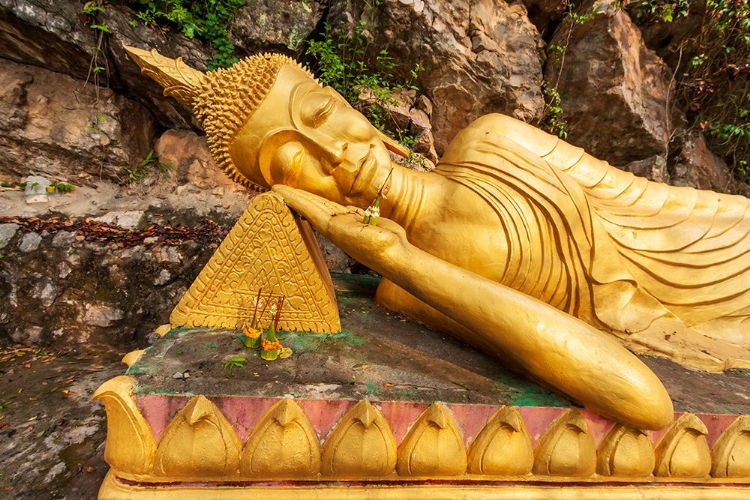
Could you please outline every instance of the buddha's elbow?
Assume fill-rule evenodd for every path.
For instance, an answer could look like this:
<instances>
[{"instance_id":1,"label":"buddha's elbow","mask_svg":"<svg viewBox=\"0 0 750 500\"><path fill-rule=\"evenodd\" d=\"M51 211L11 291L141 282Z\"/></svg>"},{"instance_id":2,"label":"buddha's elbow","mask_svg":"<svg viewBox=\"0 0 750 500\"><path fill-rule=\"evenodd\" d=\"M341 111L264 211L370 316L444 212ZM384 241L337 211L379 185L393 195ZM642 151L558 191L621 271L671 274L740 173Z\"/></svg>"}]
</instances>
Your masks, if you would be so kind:
<instances>
[{"instance_id":1,"label":"buddha's elbow","mask_svg":"<svg viewBox=\"0 0 750 500\"><path fill-rule=\"evenodd\" d=\"M652 383L642 385L620 404L620 414L615 417L624 423L636 428L644 430L657 430L665 428L673 422L674 412L672 400L661 382L654 375Z\"/></svg>"},{"instance_id":2,"label":"buddha's elbow","mask_svg":"<svg viewBox=\"0 0 750 500\"><path fill-rule=\"evenodd\" d=\"M656 430L663 429L672 423L674 418L674 410L672 401L667 392L660 383L658 387L652 388L651 392L646 394L642 401L644 418L646 419L642 427L643 429Z\"/></svg>"},{"instance_id":3,"label":"buddha's elbow","mask_svg":"<svg viewBox=\"0 0 750 500\"><path fill-rule=\"evenodd\" d=\"M639 363L634 366L629 366L630 370L609 373L603 377L597 379L596 390L582 399L587 408L631 427L643 430L659 430L669 425L673 421L674 415L672 400L662 383L655 374L644 365Z\"/></svg>"}]
</instances>

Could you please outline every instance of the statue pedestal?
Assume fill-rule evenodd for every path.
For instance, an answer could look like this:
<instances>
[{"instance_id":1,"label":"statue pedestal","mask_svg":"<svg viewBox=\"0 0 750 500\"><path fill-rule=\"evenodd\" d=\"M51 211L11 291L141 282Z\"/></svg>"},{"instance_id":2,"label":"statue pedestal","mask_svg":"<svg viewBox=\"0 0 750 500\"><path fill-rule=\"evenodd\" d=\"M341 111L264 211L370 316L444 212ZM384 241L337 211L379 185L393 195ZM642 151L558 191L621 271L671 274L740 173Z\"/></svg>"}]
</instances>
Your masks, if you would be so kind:
<instances>
[{"instance_id":1,"label":"statue pedestal","mask_svg":"<svg viewBox=\"0 0 750 500\"><path fill-rule=\"evenodd\" d=\"M125 375L106 382L94 395L107 405L108 433L105 458L112 467L100 491L100 499L169 498L195 499L274 498L544 498L750 498L750 414L750 405L741 395L750 395L750 376L740 373L717 375L689 372L663 360L649 360L675 398L677 413L671 428L656 432L627 428L581 409L569 401L509 371L484 354L375 306L370 299L377 281L364 277L338 277L335 281L343 333L330 335L284 331L278 338L294 351L291 357L268 362L243 346L233 329L174 328L133 362ZM711 383L730 397L701 400L700 385ZM245 366L232 368L226 363L234 357L246 357Z\"/></svg>"}]
</instances>

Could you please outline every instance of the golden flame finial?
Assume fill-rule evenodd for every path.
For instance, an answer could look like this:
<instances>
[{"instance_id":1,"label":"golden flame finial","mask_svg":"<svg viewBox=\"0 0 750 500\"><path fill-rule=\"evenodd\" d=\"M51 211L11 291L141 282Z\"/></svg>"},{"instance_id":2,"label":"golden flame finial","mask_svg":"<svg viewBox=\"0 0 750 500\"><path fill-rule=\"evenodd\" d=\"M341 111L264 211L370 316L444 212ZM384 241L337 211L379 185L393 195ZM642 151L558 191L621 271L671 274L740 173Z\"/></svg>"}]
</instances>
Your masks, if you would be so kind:
<instances>
[{"instance_id":1,"label":"golden flame finial","mask_svg":"<svg viewBox=\"0 0 750 500\"><path fill-rule=\"evenodd\" d=\"M196 100L201 93L206 80L205 74L186 65L181 58L173 59L162 56L154 49L148 51L129 46L124 46L125 50L141 69L142 73L152 78L164 88L164 95L171 96L187 105L192 109Z\"/></svg>"}]
</instances>

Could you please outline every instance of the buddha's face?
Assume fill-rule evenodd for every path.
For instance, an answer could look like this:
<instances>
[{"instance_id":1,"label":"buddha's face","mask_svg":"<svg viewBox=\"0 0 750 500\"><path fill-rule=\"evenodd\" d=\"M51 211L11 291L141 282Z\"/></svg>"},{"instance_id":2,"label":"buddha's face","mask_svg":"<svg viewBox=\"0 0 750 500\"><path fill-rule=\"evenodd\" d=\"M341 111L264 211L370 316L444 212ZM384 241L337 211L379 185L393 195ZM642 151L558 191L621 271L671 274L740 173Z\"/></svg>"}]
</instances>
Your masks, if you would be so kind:
<instances>
[{"instance_id":1,"label":"buddha's face","mask_svg":"<svg viewBox=\"0 0 750 500\"><path fill-rule=\"evenodd\" d=\"M232 160L240 171L252 180L270 186L280 183L311 192L342 204L365 207L371 204L387 177L391 167L390 156L377 131L364 116L355 110L334 90L321 87L302 70L294 65L287 65L282 67L276 80L265 99L237 135L230 149Z\"/></svg>"}]
</instances>

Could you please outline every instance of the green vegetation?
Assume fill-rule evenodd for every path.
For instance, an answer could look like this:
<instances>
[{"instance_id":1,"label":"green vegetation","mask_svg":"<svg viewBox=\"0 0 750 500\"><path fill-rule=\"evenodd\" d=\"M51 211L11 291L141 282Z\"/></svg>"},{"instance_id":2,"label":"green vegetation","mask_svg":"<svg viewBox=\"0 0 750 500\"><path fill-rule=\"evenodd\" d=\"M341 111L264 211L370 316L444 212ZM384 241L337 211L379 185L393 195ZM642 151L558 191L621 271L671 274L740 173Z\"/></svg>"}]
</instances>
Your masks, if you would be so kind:
<instances>
[{"instance_id":1,"label":"green vegetation","mask_svg":"<svg viewBox=\"0 0 750 500\"><path fill-rule=\"evenodd\" d=\"M542 122L545 130L565 140L568 135L566 128L567 122L563 117L564 111L561 98L556 86L554 87L546 80L542 82L542 92L545 99L545 106L543 110L543 118Z\"/></svg>"},{"instance_id":2,"label":"green vegetation","mask_svg":"<svg viewBox=\"0 0 750 500\"><path fill-rule=\"evenodd\" d=\"M160 161L152 149L143 160L138 165L133 168L129 167L123 167L120 171L120 181L125 184L132 184L139 181L151 172L155 172L159 175L169 175L176 169L173 165Z\"/></svg>"},{"instance_id":3,"label":"green vegetation","mask_svg":"<svg viewBox=\"0 0 750 500\"><path fill-rule=\"evenodd\" d=\"M727 0L707 0L701 32L690 48L697 55L688 60L678 81L678 97L685 106L690 123L696 128L705 131L712 151L724 157L733 168L738 178L746 182L750 181L750 5L747 1Z\"/></svg>"},{"instance_id":4,"label":"green vegetation","mask_svg":"<svg viewBox=\"0 0 750 500\"><path fill-rule=\"evenodd\" d=\"M406 81L398 81L393 74L398 64L385 48L376 55L374 67L370 67L366 61L366 52L370 38L365 20L359 20L352 37L334 33L330 25L325 25L322 39L310 41L306 53L314 58L314 64L309 65L317 75L322 84L330 86L340 94L356 109L360 110L378 130L395 138L403 145L409 148L415 143L415 137L406 129L390 125L394 121L389 119L389 106L399 105L394 93L403 90L419 90L416 84L417 77L424 68L417 64L410 72L410 78ZM417 157L411 153L405 161L406 164L417 162Z\"/></svg>"},{"instance_id":5,"label":"green vegetation","mask_svg":"<svg viewBox=\"0 0 750 500\"><path fill-rule=\"evenodd\" d=\"M641 0L634 3L632 7L634 13L637 19L647 22L671 22L679 17L685 17L689 14L690 0L667 1L661 0Z\"/></svg>"},{"instance_id":6,"label":"green vegetation","mask_svg":"<svg viewBox=\"0 0 750 500\"><path fill-rule=\"evenodd\" d=\"M67 193L76 189L75 185L65 182L54 182L46 187L46 191L49 193ZM0 181L0 187L22 190L26 190L27 182L22 182L18 183L11 181ZM40 184L33 182L30 187L36 187Z\"/></svg>"},{"instance_id":7,"label":"green vegetation","mask_svg":"<svg viewBox=\"0 0 750 500\"><path fill-rule=\"evenodd\" d=\"M701 16L700 30L693 38L682 41L676 49L681 56L676 70L676 106L685 110L690 128L704 132L711 150L723 157L734 170L737 178L746 182L750 181L750 4L745 0L707 0L705 4L687 1L643 0L628 7L640 24L674 22L689 15Z\"/></svg>"},{"instance_id":8,"label":"green vegetation","mask_svg":"<svg viewBox=\"0 0 750 500\"><path fill-rule=\"evenodd\" d=\"M52 192L67 193L72 191L76 189L74 185L66 182L56 182L48 186L47 190L52 189Z\"/></svg>"},{"instance_id":9,"label":"green vegetation","mask_svg":"<svg viewBox=\"0 0 750 500\"><path fill-rule=\"evenodd\" d=\"M105 23L96 21L97 15L104 11L103 0L94 0L86 3L82 9L82 13L89 29L93 30L96 34L97 39L96 44L92 49L93 54L90 63L87 76L86 83L91 82L95 85L96 99L98 102L98 90L100 86L108 86L109 70L105 51L106 41L106 37L110 32L109 28Z\"/></svg>"},{"instance_id":10,"label":"green vegetation","mask_svg":"<svg viewBox=\"0 0 750 500\"><path fill-rule=\"evenodd\" d=\"M131 1L140 21L149 26L160 28L164 25L173 25L184 35L189 38L198 37L203 40L208 41L216 51L214 58L209 64L209 69L216 69L222 67L228 67L238 61L234 54L235 47L230 41L226 26L228 22L237 11L244 4L244 0L141 0L137 2Z\"/></svg>"},{"instance_id":11,"label":"green vegetation","mask_svg":"<svg viewBox=\"0 0 750 500\"><path fill-rule=\"evenodd\" d=\"M240 356L236 356L229 359L223 366L224 369L232 373L234 369L239 368L244 368L247 361L245 357Z\"/></svg>"},{"instance_id":12,"label":"green vegetation","mask_svg":"<svg viewBox=\"0 0 750 500\"><path fill-rule=\"evenodd\" d=\"M567 122L564 118L564 111L561 97L558 90L560 77L564 68L565 56L573 30L577 26L585 23L600 12L596 9L589 13L583 14L576 12L574 3L569 3L563 18L563 23L567 22L568 28L563 45L551 44L547 47L547 51L551 66L557 69L557 74L554 83L547 80L542 81L541 88L545 102L541 119L539 125L548 132L554 134L563 139L567 138L568 134L566 128Z\"/></svg>"}]
</instances>

